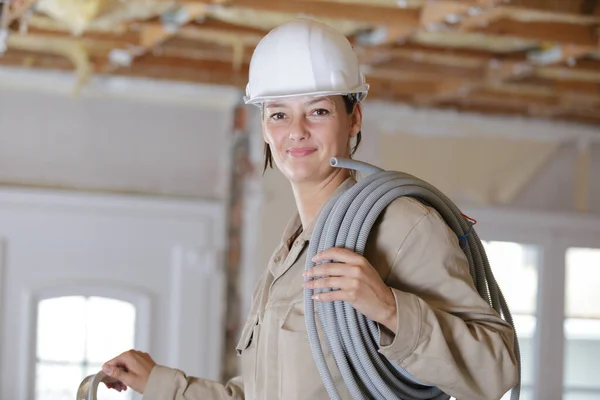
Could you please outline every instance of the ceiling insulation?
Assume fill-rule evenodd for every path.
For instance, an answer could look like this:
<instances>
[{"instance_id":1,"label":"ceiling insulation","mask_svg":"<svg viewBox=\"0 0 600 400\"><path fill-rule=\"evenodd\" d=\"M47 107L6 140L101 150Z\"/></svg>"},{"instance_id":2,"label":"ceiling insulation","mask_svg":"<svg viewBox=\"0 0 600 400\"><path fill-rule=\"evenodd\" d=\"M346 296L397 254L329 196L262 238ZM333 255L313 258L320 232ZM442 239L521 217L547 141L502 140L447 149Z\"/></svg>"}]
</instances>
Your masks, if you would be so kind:
<instances>
[{"instance_id":1,"label":"ceiling insulation","mask_svg":"<svg viewBox=\"0 0 600 400\"><path fill-rule=\"evenodd\" d=\"M262 37L273 28L297 17L314 18L344 33L355 47L371 86L369 98L424 107L474 111L483 113L521 115L567 120L600 125L600 3L587 0L562 0L551 3L539 0L169 0L12 0L9 15L4 15L6 30L0 33L0 48L8 43L8 50L0 54L0 66L64 70L72 66L81 85L91 73L232 86L243 90L253 49Z\"/></svg>"},{"instance_id":2,"label":"ceiling insulation","mask_svg":"<svg viewBox=\"0 0 600 400\"><path fill-rule=\"evenodd\" d=\"M75 35L80 35L89 28L109 29L114 26L124 22L149 19L161 15L176 5L176 1L163 0L47 0L38 0L35 6L37 11L44 13L65 25Z\"/></svg>"}]
</instances>

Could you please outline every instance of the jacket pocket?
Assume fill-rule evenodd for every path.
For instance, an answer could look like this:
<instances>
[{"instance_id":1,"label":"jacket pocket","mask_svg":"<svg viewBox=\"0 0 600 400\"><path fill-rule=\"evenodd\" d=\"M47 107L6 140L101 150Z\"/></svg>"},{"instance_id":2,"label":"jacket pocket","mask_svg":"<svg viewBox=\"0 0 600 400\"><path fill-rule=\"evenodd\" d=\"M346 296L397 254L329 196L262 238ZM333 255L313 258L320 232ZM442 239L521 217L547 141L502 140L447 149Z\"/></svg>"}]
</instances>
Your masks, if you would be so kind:
<instances>
[{"instance_id":1,"label":"jacket pocket","mask_svg":"<svg viewBox=\"0 0 600 400\"><path fill-rule=\"evenodd\" d=\"M256 373L257 351L260 329L258 315L249 317L243 330L239 341L236 347L237 354L241 357L242 378L244 387L245 399L248 400L254 400L256 397Z\"/></svg>"},{"instance_id":2,"label":"jacket pocket","mask_svg":"<svg viewBox=\"0 0 600 400\"><path fill-rule=\"evenodd\" d=\"M304 318L304 305L302 300L291 304L284 312L279 331L279 358L278 363L280 374L279 398L289 400L303 400L329 398L323 385L322 380L315 363L306 330ZM325 357L329 359L328 350L324 346ZM323 337L323 332L319 329L319 336Z\"/></svg>"}]
</instances>

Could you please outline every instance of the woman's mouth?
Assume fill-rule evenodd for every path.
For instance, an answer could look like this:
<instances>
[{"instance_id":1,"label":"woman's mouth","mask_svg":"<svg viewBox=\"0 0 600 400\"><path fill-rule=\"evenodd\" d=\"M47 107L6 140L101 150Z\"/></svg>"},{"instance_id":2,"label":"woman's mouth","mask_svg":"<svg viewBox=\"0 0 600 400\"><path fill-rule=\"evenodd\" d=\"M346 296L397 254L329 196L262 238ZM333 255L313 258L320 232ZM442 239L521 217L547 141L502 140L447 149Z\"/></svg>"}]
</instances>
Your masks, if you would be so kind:
<instances>
[{"instance_id":1,"label":"woman's mouth","mask_svg":"<svg viewBox=\"0 0 600 400\"><path fill-rule=\"evenodd\" d=\"M298 158L307 156L311 154L316 151L316 148L303 147L301 148L292 148L287 150L287 153L292 157Z\"/></svg>"}]
</instances>

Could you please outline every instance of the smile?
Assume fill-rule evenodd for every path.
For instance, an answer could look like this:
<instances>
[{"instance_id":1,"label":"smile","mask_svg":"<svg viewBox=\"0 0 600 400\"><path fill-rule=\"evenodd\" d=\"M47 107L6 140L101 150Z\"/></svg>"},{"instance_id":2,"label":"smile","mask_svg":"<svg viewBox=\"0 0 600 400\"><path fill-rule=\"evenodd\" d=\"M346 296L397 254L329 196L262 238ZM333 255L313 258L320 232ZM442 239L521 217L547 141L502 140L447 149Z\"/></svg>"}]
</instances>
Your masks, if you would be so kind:
<instances>
[{"instance_id":1,"label":"smile","mask_svg":"<svg viewBox=\"0 0 600 400\"><path fill-rule=\"evenodd\" d=\"M287 151L287 152L291 157L298 158L307 156L311 154L317 150L314 148L293 148L288 150Z\"/></svg>"}]
</instances>

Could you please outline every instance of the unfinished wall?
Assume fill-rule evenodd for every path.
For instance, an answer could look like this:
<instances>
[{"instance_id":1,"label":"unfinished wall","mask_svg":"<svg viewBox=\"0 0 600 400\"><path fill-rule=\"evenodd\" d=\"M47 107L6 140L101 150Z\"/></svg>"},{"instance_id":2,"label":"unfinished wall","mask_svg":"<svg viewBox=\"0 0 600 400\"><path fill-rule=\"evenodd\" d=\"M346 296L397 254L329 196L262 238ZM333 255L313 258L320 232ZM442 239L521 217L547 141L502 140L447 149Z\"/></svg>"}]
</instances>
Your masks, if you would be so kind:
<instances>
[{"instance_id":1,"label":"unfinished wall","mask_svg":"<svg viewBox=\"0 0 600 400\"><path fill-rule=\"evenodd\" d=\"M522 191L513 202L513 206L521 208L532 208L542 209L550 211L555 210L574 210L574 204L576 185L576 171L577 149L573 144L568 143L561 145L556 153L540 170L536 177L524 187Z\"/></svg>"},{"instance_id":2,"label":"unfinished wall","mask_svg":"<svg viewBox=\"0 0 600 400\"><path fill-rule=\"evenodd\" d=\"M188 88L173 96L174 86L142 81L99 81L75 99L68 91L69 83L62 75L55 76L55 88L44 91L34 87L36 78L42 89L44 83L36 75L28 87L16 87L16 78L0 74L0 184L35 186L111 192L125 192L182 197L205 198L223 198L227 192L228 150L232 127L232 109L236 100L231 91L212 92L207 88Z\"/></svg>"}]
</instances>

